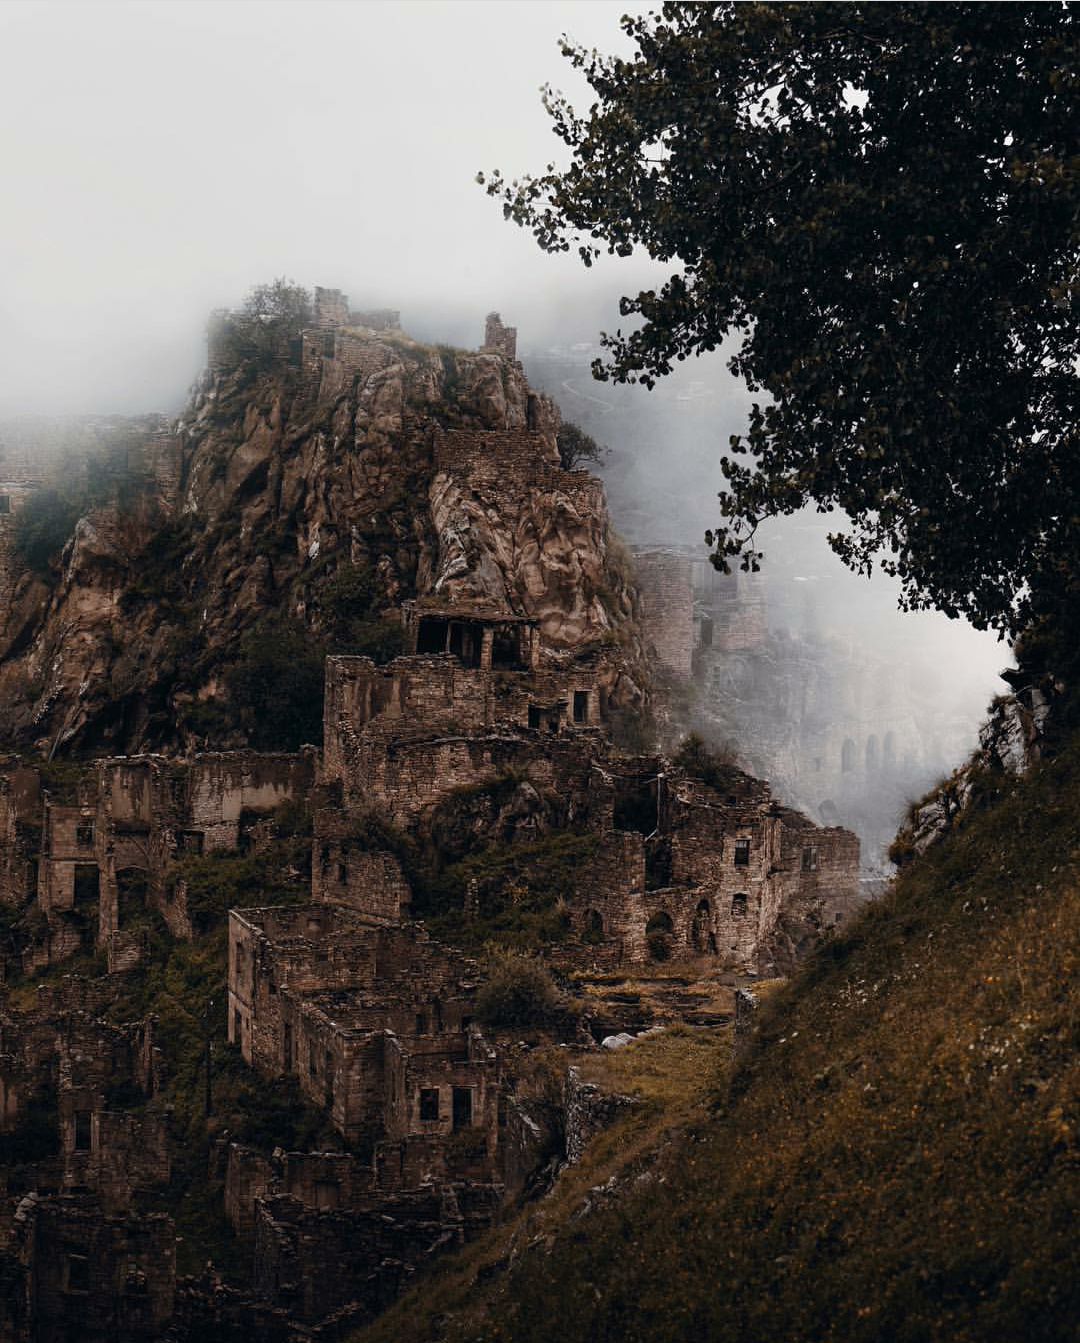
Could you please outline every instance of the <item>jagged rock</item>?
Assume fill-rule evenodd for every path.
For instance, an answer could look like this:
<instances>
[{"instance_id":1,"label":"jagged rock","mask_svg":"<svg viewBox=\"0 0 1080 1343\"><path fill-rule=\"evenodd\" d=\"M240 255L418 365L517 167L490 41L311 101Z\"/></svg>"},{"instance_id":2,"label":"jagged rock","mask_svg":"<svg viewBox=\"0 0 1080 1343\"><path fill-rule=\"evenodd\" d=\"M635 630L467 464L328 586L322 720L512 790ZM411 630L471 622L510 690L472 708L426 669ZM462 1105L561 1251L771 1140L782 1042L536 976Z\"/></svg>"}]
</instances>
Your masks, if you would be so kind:
<instances>
[{"instance_id":1,"label":"jagged rock","mask_svg":"<svg viewBox=\"0 0 1080 1343\"><path fill-rule=\"evenodd\" d=\"M602 692L611 702L641 704L644 676L635 675L634 592L614 542L600 484L583 488L581 474L561 471L555 440L560 415L550 397L531 391L520 365L496 352L436 351L402 337L353 327L344 353L262 370L214 363L193 386L189 405L175 425L147 421L153 449L176 469L132 509L100 508L83 518L47 584L15 575L0 606L0 693L11 743L49 752L85 747L118 751L191 748L178 709L225 691L220 669L242 633L271 612L288 615L319 631L322 586L342 563L366 563L377 575L376 614L392 616L405 598L430 594L478 598L538 619L546 655L570 657L582 642L621 639L629 651L620 670L605 670ZM436 447L447 432L471 435L493 432L529 435L543 476L511 517L490 490L453 481L436 470ZM175 554L156 561L146 548L156 539L175 542ZM115 710L120 687L129 701L123 714Z\"/></svg>"}]
</instances>

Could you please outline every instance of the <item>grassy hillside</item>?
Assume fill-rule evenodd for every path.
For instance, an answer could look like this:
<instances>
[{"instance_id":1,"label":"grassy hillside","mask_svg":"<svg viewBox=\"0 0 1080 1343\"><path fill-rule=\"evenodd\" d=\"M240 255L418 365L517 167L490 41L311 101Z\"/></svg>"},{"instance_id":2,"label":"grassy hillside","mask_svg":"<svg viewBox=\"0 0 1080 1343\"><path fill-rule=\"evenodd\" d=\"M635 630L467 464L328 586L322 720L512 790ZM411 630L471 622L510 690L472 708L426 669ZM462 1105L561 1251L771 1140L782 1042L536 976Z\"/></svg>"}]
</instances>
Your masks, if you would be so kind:
<instances>
[{"instance_id":1,"label":"grassy hillside","mask_svg":"<svg viewBox=\"0 0 1080 1343\"><path fill-rule=\"evenodd\" d=\"M961 828L900 877L892 894L819 952L797 980L762 1007L760 1030L747 1056L731 1070L722 1038L687 1059L674 1050L668 1064L694 1070L696 1083L668 1113L629 1116L551 1198L534 1205L456 1264L435 1272L358 1340L656 1340L843 1340L847 1343L1076 1339L1080 1333L1080 860L1080 742L1018 784L988 781ZM588 1193L614 1176L619 1195ZM624 1068L650 1041L626 1049Z\"/></svg>"}]
</instances>

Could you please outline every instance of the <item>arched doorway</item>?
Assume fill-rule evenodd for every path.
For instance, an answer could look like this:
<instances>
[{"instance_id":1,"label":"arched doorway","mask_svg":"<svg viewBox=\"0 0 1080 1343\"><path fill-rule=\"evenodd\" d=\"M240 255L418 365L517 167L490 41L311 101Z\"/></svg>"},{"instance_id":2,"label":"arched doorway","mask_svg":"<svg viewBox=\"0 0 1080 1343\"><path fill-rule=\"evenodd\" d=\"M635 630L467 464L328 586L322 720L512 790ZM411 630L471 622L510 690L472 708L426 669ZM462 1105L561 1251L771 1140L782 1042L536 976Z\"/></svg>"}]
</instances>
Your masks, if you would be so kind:
<instances>
[{"instance_id":1,"label":"arched doorway","mask_svg":"<svg viewBox=\"0 0 1080 1343\"><path fill-rule=\"evenodd\" d=\"M691 939L694 950L702 954L708 950L708 940L710 936L710 927L712 920L712 911L708 900L703 898L698 905L694 915L691 930Z\"/></svg>"},{"instance_id":2,"label":"arched doorway","mask_svg":"<svg viewBox=\"0 0 1080 1343\"><path fill-rule=\"evenodd\" d=\"M665 960L670 958L672 951L674 926L671 917L664 911L659 911L651 917L646 925L646 939L650 955L656 960Z\"/></svg>"}]
</instances>

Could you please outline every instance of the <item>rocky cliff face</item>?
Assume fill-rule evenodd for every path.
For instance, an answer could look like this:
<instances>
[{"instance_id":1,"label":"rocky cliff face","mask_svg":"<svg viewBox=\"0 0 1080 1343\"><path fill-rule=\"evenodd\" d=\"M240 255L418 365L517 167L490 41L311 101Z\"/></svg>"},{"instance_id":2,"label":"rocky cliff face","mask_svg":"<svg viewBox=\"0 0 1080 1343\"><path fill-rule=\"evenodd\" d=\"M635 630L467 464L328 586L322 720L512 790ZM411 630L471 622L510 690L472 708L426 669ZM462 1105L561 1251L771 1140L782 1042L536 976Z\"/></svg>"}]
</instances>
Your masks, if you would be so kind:
<instances>
[{"instance_id":1,"label":"rocky cliff face","mask_svg":"<svg viewBox=\"0 0 1080 1343\"><path fill-rule=\"evenodd\" d=\"M1055 703L1065 690L1063 684L1046 675L1034 677L1030 684L1021 685L1014 694L999 697L993 704L979 734L979 746L968 761L911 807L907 825L900 830L891 853L899 864L920 856L948 834L986 784L1005 777L1016 779L1026 774L1048 755L1050 728ZM1010 673L1012 681L1021 680L1021 673Z\"/></svg>"},{"instance_id":2,"label":"rocky cliff face","mask_svg":"<svg viewBox=\"0 0 1080 1343\"><path fill-rule=\"evenodd\" d=\"M49 572L17 574L0 640L0 697L8 710L0 730L10 743L54 753L178 749L194 744L191 706L227 695L223 671L241 635L271 614L289 617L317 637L328 636L327 584L348 565L372 576L368 615L392 622L403 599L431 594L478 598L539 619L544 652L563 661L585 646L619 642L626 653L606 688L613 703L640 702L633 591L608 516L601 485L560 469L554 439L560 420L553 401L530 390L519 364L498 354L433 349L395 333L350 333L350 358L212 369L200 376L183 417L156 444L175 464L131 502L99 508L83 518ZM539 478L508 494L491 486L499 471L439 469L440 446L450 437L473 440L482 459L485 433L528 436L540 458Z\"/></svg>"}]
</instances>

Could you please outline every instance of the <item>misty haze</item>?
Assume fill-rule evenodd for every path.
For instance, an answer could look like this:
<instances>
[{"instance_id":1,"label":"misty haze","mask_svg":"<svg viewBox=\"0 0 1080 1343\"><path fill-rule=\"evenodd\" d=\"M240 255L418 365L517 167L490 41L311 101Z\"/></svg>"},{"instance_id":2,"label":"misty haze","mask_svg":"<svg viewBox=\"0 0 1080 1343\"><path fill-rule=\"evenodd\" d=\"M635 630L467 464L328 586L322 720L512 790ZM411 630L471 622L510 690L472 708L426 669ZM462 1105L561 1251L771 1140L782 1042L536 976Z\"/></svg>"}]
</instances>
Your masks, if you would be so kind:
<instances>
[{"instance_id":1,"label":"misty haze","mask_svg":"<svg viewBox=\"0 0 1080 1343\"><path fill-rule=\"evenodd\" d=\"M0 288L0 1266L0 1339L103 1342L767 1337L960 1340L1063 1337L1065 1286L1045 1287L1057 1233L1036 1237L1030 1290L1010 1224L974 1241L985 1185L964 1164L1000 1119L999 1150L1073 1142L1078 1097L1041 1056L1011 1063L1020 1099L990 1094L1014 1053L1065 1035L1039 985L1067 981L1074 814L1070 395L1076 372L1064 140L1073 18L1070 6L674 5L664 12L601 0L135 3L10 0L0 8L4 272ZM765 513L746 565L717 553L757 499ZM832 538L878 538L870 577L841 562ZM1032 1218L1068 1224L1057 1174ZM1030 891L1054 890L1062 928L1049 937ZM994 1207L1023 1221L1021 1195L994 1187ZM891 1190L880 1238L867 1190ZM997 298L962 289L968 267Z\"/></svg>"}]
</instances>

